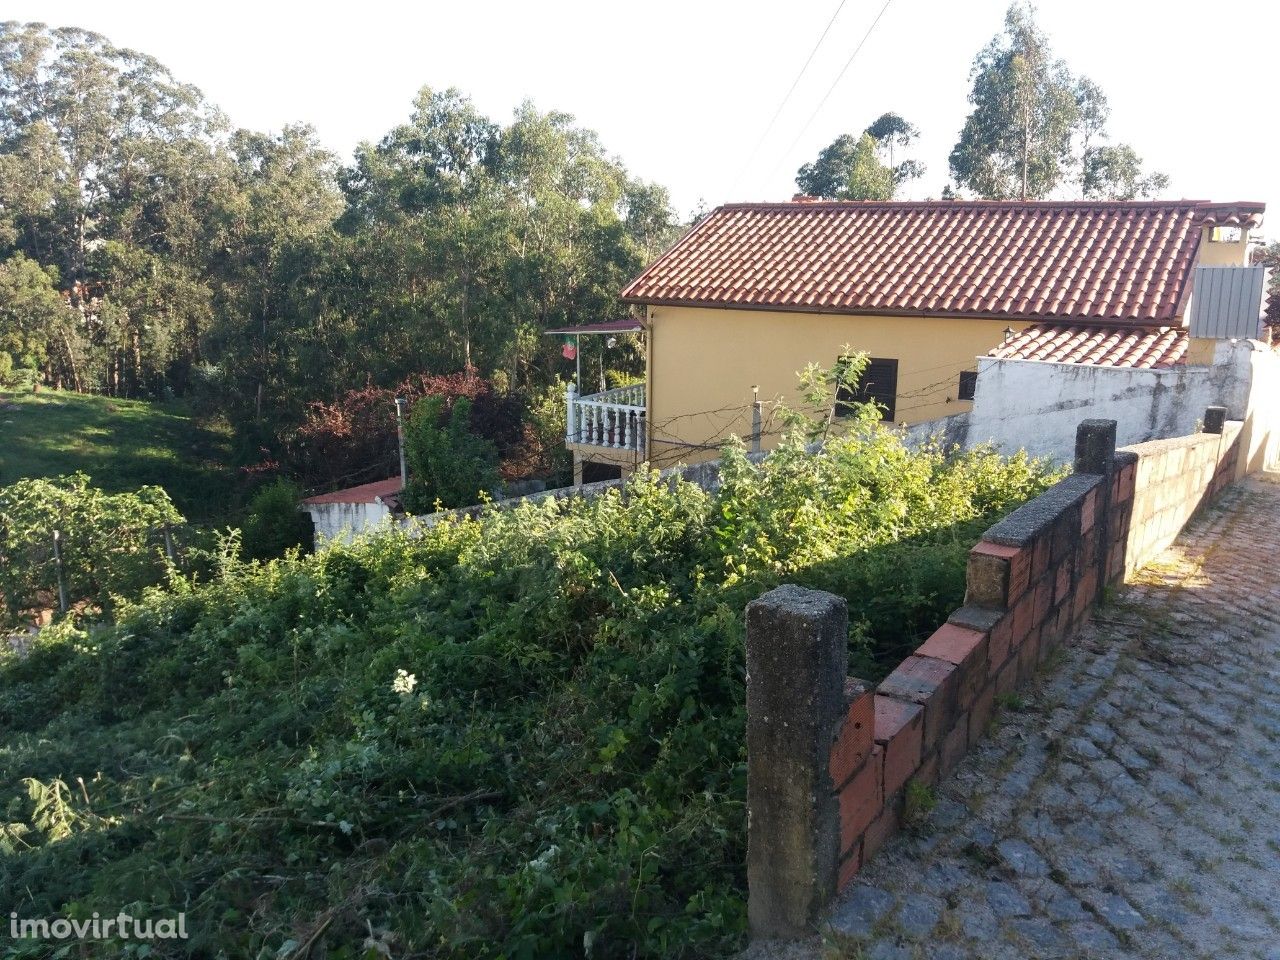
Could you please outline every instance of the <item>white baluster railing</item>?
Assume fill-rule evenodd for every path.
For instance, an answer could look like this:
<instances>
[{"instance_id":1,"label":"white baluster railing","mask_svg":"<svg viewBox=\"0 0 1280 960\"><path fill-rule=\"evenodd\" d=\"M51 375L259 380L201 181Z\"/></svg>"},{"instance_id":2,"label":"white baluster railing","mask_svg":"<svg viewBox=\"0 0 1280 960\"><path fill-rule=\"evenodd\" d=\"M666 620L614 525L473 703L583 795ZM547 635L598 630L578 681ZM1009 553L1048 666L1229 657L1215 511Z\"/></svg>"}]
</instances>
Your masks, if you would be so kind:
<instances>
[{"instance_id":1,"label":"white baluster railing","mask_svg":"<svg viewBox=\"0 0 1280 960\"><path fill-rule=\"evenodd\" d=\"M577 396L575 386L571 383L566 393L567 412L566 425L566 442L641 452L645 451L646 413L645 384L630 385L583 397Z\"/></svg>"}]
</instances>

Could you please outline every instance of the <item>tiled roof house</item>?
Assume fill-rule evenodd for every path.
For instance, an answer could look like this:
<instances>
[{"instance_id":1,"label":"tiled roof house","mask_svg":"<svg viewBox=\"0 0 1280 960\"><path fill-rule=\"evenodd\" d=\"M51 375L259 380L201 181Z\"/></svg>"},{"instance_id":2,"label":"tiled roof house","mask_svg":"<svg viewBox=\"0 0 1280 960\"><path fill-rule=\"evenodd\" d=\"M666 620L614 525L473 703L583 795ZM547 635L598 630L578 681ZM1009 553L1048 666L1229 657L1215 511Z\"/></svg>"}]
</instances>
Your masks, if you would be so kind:
<instances>
[{"instance_id":1,"label":"tiled roof house","mask_svg":"<svg viewBox=\"0 0 1280 960\"><path fill-rule=\"evenodd\" d=\"M727 433L749 434L751 402L794 398L796 372L811 361L830 366L845 344L873 357L861 393L880 402L888 419L912 424L963 411L973 392L975 358L989 354L1014 359L1151 368L1187 363L1193 352L1186 325L1198 268L1247 264L1248 233L1261 222L1262 204L1191 201L1057 202L955 201L896 202L822 201L799 198L789 203L727 204L711 212L622 290L622 298L643 311L647 335L648 373L641 440L630 430L629 444L646 448L607 456L624 466L628 456L659 463L710 456ZM585 457L616 441L605 413L604 429L569 445Z\"/></svg>"}]
</instances>

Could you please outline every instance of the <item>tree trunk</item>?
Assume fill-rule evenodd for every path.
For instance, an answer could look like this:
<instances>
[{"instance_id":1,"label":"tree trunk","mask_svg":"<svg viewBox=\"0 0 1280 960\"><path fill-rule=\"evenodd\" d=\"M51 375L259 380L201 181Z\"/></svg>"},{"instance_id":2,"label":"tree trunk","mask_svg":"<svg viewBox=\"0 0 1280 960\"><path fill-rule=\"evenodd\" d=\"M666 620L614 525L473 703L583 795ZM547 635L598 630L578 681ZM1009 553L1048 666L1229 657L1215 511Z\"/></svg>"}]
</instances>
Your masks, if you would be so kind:
<instances>
[{"instance_id":1,"label":"tree trunk","mask_svg":"<svg viewBox=\"0 0 1280 960\"><path fill-rule=\"evenodd\" d=\"M73 387L76 392L83 392L75 358L69 336L64 329L62 335L64 347L67 354Z\"/></svg>"},{"instance_id":2,"label":"tree trunk","mask_svg":"<svg viewBox=\"0 0 1280 960\"><path fill-rule=\"evenodd\" d=\"M140 336L135 326L131 333L131 358L133 369L133 381L132 388L135 395L140 392L142 377L142 356L140 342Z\"/></svg>"},{"instance_id":3,"label":"tree trunk","mask_svg":"<svg viewBox=\"0 0 1280 960\"><path fill-rule=\"evenodd\" d=\"M265 380L267 372L267 334L268 330L267 311L267 297L264 279L260 318L259 376L255 398L255 420L261 421L263 413L265 390Z\"/></svg>"},{"instance_id":4,"label":"tree trunk","mask_svg":"<svg viewBox=\"0 0 1280 960\"><path fill-rule=\"evenodd\" d=\"M468 311L469 303L469 276L464 273L463 278L462 301L462 318L464 361L464 371L468 372L472 369L471 342Z\"/></svg>"},{"instance_id":5,"label":"tree trunk","mask_svg":"<svg viewBox=\"0 0 1280 960\"><path fill-rule=\"evenodd\" d=\"M77 229L77 241L76 260L74 268L75 278L79 283L84 283L85 245L85 216L82 210L76 217Z\"/></svg>"},{"instance_id":6,"label":"tree trunk","mask_svg":"<svg viewBox=\"0 0 1280 960\"><path fill-rule=\"evenodd\" d=\"M1021 200L1026 201L1028 197L1029 162L1030 140L1030 133L1029 124L1024 121L1023 138L1021 188Z\"/></svg>"}]
</instances>

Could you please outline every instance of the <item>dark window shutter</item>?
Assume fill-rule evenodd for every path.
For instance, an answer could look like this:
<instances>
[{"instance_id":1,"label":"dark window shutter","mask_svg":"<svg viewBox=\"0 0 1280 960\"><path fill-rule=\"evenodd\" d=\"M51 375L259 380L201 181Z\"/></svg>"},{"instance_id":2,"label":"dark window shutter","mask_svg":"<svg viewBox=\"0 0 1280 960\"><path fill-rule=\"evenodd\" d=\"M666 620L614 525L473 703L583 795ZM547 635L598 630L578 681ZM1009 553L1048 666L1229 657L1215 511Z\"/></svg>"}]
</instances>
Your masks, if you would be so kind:
<instances>
[{"instance_id":1,"label":"dark window shutter","mask_svg":"<svg viewBox=\"0 0 1280 960\"><path fill-rule=\"evenodd\" d=\"M882 419L892 421L895 417L898 367L898 359L871 358L862 376L852 390L842 385L837 392L837 415L845 415L849 413L848 404L875 401L881 409Z\"/></svg>"},{"instance_id":2,"label":"dark window shutter","mask_svg":"<svg viewBox=\"0 0 1280 960\"><path fill-rule=\"evenodd\" d=\"M962 401L970 401L974 399L976 387L977 375L977 371L962 371L959 376L958 399Z\"/></svg>"}]
</instances>

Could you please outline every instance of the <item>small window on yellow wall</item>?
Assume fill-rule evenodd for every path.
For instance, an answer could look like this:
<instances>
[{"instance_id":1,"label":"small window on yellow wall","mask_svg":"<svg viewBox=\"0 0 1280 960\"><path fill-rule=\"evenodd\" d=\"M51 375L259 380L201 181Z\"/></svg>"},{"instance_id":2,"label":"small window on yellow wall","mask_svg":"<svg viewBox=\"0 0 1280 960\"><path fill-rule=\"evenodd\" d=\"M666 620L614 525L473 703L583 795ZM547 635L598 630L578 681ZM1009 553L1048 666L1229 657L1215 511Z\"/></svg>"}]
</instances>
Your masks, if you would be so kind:
<instances>
[{"instance_id":1,"label":"small window on yellow wall","mask_svg":"<svg viewBox=\"0 0 1280 960\"><path fill-rule=\"evenodd\" d=\"M959 376L958 392L957 396L958 400L965 401L973 401L976 388L977 376L977 371L962 371Z\"/></svg>"},{"instance_id":2,"label":"small window on yellow wall","mask_svg":"<svg viewBox=\"0 0 1280 960\"><path fill-rule=\"evenodd\" d=\"M851 387L843 384L837 388L836 412L839 417L851 414L851 404L875 402L880 409L882 419L892 421L895 413L898 359L871 358L859 381Z\"/></svg>"},{"instance_id":3,"label":"small window on yellow wall","mask_svg":"<svg viewBox=\"0 0 1280 960\"><path fill-rule=\"evenodd\" d=\"M1210 238L1211 242L1234 243L1239 243L1242 238L1242 231L1240 226L1217 226L1212 229Z\"/></svg>"}]
</instances>

